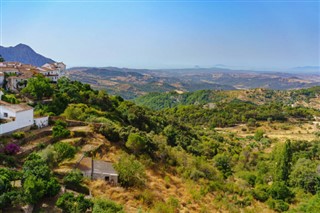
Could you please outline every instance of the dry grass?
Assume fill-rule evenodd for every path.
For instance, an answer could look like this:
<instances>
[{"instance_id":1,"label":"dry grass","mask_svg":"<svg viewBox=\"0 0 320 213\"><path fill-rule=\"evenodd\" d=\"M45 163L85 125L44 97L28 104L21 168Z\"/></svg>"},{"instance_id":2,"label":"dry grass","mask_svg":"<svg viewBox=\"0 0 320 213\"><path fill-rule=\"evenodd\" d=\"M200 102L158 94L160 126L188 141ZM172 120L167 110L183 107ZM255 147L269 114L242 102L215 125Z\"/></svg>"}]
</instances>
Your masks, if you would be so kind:
<instances>
[{"instance_id":1,"label":"dry grass","mask_svg":"<svg viewBox=\"0 0 320 213\"><path fill-rule=\"evenodd\" d=\"M317 129L316 122L310 123L307 122L299 124L294 122L276 123L260 122L260 127L256 128L249 128L245 125L239 125L234 127L222 128L217 129L221 132L231 132L236 134L241 137L253 136L257 129L262 129L269 138L273 139L277 139L282 142L286 141L287 139L312 141L312 140L316 139L315 132L320 130ZM242 131L242 128L246 128L248 131Z\"/></svg>"}]
</instances>

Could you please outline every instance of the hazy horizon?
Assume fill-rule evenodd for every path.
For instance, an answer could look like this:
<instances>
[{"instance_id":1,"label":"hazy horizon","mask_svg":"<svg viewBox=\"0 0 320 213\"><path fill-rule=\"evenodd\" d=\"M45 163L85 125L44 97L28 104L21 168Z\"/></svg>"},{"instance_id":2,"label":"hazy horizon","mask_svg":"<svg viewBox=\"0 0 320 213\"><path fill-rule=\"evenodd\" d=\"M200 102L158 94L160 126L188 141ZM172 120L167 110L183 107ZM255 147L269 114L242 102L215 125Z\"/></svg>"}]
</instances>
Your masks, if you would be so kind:
<instances>
[{"instance_id":1,"label":"hazy horizon","mask_svg":"<svg viewBox=\"0 0 320 213\"><path fill-rule=\"evenodd\" d=\"M102 67L109 66L135 68L160 69L172 68L193 68L197 66L201 68L222 67L220 68L281 71L296 67L311 66L320 66L320 23L319 2L315 1L301 2L289 2L259 1L253 2L227 1L223 2L205 1L166 1L162 2L150 1L26 1L13 1L1 0L1 46L14 46L20 43L28 45L40 54L58 61L64 61L69 67L78 66L89 66Z\"/></svg>"}]
</instances>

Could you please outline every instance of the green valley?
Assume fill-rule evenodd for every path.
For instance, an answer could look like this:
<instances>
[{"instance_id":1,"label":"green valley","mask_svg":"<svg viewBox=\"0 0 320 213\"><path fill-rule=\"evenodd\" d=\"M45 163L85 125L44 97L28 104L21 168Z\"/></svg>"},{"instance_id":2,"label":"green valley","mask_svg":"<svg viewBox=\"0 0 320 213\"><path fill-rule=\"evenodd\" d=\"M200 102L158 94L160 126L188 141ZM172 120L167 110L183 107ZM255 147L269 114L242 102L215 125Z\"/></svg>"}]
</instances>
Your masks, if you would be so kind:
<instances>
[{"instance_id":1,"label":"green valley","mask_svg":"<svg viewBox=\"0 0 320 213\"><path fill-rule=\"evenodd\" d=\"M94 90L88 85L62 77L57 84L42 85L52 91L39 99L32 96L32 88L16 95L5 92L4 97L21 102L28 100L34 108L37 115L50 115L50 126L42 129L19 132L1 137L1 184L0 207L4 212L17 210L23 206L32 206L34 212L84 212L90 209L94 212L277 212L316 212L320 202L319 192L320 182L319 166L320 162L320 132L319 87L298 90L282 91L260 89L225 91L206 90L180 94L174 92L164 93L152 93L135 100L138 104L125 100L119 96L112 96L103 91ZM84 155L98 161L111 162L118 175L119 184L111 184L106 180L83 177L80 171L74 168Z\"/></svg>"}]
</instances>

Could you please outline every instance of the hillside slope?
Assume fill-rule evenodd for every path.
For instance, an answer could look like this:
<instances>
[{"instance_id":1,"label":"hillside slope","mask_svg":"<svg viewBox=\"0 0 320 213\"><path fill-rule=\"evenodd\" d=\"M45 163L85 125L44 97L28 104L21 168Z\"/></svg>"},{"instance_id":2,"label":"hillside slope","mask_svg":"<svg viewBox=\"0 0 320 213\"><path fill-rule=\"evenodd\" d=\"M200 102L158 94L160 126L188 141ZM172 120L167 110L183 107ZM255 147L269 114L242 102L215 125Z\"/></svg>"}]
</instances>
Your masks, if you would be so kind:
<instances>
[{"instance_id":1,"label":"hillside slope","mask_svg":"<svg viewBox=\"0 0 320 213\"><path fill-rule=\"evenodd\" d=\"M151 93L144 96L140 96L134 100L138 105L145 106L156 110L175 107L181 105L200 105L209 104L207 105L210 109L210 106L215 106L211 104L222 102L229 102L235 99L244 101L248 101L259 105L268 103L273 102L281 103L287 105L304 106L313 108L320 109L320 87L318 86L307 89L293 90L281 90L259 89L237 90L226 91L206 90L184 93L171 92L165 93Z\"/></svg>"}]
</instances>

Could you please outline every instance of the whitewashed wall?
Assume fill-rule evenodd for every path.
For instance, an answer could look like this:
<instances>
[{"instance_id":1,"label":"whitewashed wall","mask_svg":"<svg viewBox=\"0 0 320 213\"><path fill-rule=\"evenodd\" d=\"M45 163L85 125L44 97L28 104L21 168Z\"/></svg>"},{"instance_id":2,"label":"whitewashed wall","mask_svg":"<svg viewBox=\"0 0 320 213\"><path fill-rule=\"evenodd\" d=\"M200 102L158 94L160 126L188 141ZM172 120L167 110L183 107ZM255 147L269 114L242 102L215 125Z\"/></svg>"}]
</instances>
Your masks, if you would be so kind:
<instances>
[{"instance_id":1,"label":"whitewashed wall","mask_svg":"<svg viewBox=\"0 0 320 213\"><path fill-rule=\"evenodd\" d=\"M4 106L0 106L0 118L4 118L4 113L8 113L8 117L16 117L16 112L10 110Z\"/></svg>"},{"instance_id":2,"label":"whitewashed wall","mask_svg":"<svg viewBox=\"0 0 320 213\"><path fill-rule=\"evenodd\" d=\"M35 125L39 128L42 128L48 126L49 122L49 118L48 116L46 117L35 118L34 121Z\"/></svg>"},{"instance_id":3,"label":"whitewashed wall","mask_svg":"<svg viewBox=\"0 0 320 213\"><path fill-rule=\"evenodd\" d=\"M16 131L16 130L31 126L34 124L33 115L33 109L30 109L30 110L18 112L16 113L16 117L15 121L3 124L0 124L0 135L11 132Z\"/></svg>"}]
</instances>

